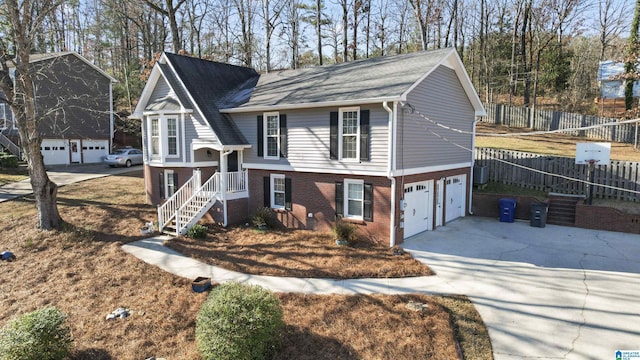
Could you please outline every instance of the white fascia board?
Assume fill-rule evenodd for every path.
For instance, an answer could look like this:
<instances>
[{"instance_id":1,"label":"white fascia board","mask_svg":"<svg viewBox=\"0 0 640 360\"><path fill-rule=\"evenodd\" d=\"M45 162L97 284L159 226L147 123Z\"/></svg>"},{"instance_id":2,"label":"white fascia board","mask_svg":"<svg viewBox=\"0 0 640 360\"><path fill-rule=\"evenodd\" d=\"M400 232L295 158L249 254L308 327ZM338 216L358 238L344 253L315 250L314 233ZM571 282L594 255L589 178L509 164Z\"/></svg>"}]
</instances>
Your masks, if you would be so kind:
<instances>
[{"instance_id":1,"label":"white fascia board","mask_svg":"<svg viewBox=\"0 0 640 360\"><path fill-rule=\"evenodd\" d=\"M302 109L318 108L325 107L342 107L366 104L388 102L401 101L401 97L397 97L374 98L357 99L334 101L330 101L314 103L284 104L242 107L230 108L220 110L221 113L230 113L228 114L239 113L260 112Z\"/></svg>"},{"instance_id":2,"label":"white fascia board","mask_svg":"<svg viewBox=\"0 0 640 360\"><path fill-rule=\"evenodd\" d=\"M314 168L300 167L288 165L255 163L243 163L243 168L251 170L285 171L294 172L317 173L348 175L373 176L379 176L386 177L387 173L383 170L382 171L378 170L373 171L356 169L352 170L348 169Z\"/></svg>"},{"instance_id":3,"label":"white fascia board","mask_svg":"<svg viewBox=\"0 0 640 360\"><path fill-rule=\"evenodd\" d=\"M156 86L159 79L162 75L158 65L154 65L150 75L143 89L135 109L131 116L135 118L142 118L145 108L150 98L152 93ZM161 61L164 55L157 61Z\"/></svg>"},{"instance_id":4,"label":"white fascia board","mask_svg":"<svg viewBox=\"0 0 640 360\"><path fill-rule=\"evenodd\" d=\"M464 162L462 163L458 163L442 165L431 166L416 168L404 169L396 170L393 175L396 176L406 176L427 173L452 170L454 169L469 168L472 166L472 162Z\"/></svg>"}]
</instances>

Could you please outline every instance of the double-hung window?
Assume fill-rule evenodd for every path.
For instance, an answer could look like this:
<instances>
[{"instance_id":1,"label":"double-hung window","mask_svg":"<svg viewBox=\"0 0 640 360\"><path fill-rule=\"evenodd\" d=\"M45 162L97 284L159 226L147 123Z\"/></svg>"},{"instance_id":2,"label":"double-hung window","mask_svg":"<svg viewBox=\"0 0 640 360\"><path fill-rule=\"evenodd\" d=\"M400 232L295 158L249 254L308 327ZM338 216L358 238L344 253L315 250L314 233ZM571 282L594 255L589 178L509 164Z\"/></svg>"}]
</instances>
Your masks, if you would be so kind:
<instances>
[{"instance_id":1,"label":"double-hung window","mask_svg":"<svg viewBox=\"0 0 640 360\"><path fill-rule=\"evenodd\" d=\"M339 131L340 129L339 138L339 146L340 160L358 160L359 158L360 133L359 114L359 108L346 108L344 109L340 109L339 114Z\"/></svg>"},{"instance_id":2,"label":"double-hung window","mask_svg":"<svg viewBox=\"0 0 640 360\"><path fill-rule=\"evenodd\" d=\"M281 209L285 208L285 176L280 174L271 174L271 208L277 209Z\"/></svg>"},{"instance_id":3,"label":"double-hung window","mask_svg":"<svg viewBox=\"0 0 640 360\"><path fill-rule=\"evenodd\" d=\"M151 118L150 130L151 144L150 150L151 148L151 155L154 156L160 155L160 118Z\"/></svg>"},{"instance_id":4,"label":"double-hung window","mask_svg":"<svg viewBox=\"0 0 640 360\"><path fill-rule=\"evenodd\" d=\"M344 204L345 214L344 214L346 218L363 219L364 199L364 182L361 180L345 180L344 184L345 186L345 195Z\"/></svg>"},{"instance_id":5,"label":"double-hung window","mask_svg":"<svg viewBox=\"0 0 640 360\"><path fill-rule=\"evenodd\" d=\"M279 113L266 113L264 116L264 150L265 158L270 159L278 159L280 154L280 118Z\"/></svg>"},{"instance_id":6,"label":"double-hung window","mask_svg":"<svg viewBox=\"0 0 640 360\"><path fill-rule=\"evenodd\" d=\"M167 156L178 156L178 150L177 145L178 141L177 134L177 118L167 118Z\"/></svg>"},{"instance_id":7,"label":"double-hung window","mask_svg":"<svg viewBox=\"0 0 640 360\"><path fill-rule=\"evenodd\" d=\"M373 221L373 185L370 183L365 183L364 180L356 179L345 179L335 183L335 196L336 216L354 220Z\"/></svg>"}]
</instances>

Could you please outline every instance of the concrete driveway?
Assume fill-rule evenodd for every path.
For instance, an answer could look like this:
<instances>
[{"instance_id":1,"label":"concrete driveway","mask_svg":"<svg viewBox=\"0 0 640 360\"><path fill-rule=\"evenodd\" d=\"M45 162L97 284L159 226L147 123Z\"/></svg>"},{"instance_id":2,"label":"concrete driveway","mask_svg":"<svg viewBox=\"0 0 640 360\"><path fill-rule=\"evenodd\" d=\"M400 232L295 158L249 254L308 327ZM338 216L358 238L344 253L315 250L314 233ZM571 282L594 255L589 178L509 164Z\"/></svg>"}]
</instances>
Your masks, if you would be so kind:
<instances>
[{"instance_id":1,"label":"concrete driveway","mask_svg":"<svg viewBox=\"0 0 640 360\"><path fill-rule=\"evenodd\" d=\"M615 350L640 350L640 235L548 225L544 228L530 227L528 222L503 223L493 219L466 217L436 230L418 235L405 242L404 247L420 260L428 264L454 293L469 295L488 327L495 359L615 359Z\"/></svg>"}]
</instances>

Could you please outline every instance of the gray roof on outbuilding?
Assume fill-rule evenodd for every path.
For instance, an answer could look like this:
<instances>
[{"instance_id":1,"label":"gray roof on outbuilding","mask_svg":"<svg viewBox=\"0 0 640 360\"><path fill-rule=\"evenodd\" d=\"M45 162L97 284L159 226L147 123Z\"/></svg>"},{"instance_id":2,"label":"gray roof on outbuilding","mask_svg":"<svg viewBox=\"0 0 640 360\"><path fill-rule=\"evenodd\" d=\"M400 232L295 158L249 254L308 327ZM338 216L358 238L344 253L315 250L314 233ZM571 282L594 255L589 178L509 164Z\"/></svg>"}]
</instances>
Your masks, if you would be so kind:
<instances>
[{"instance_id":1,"label":"gray roof on outbuilding","mask_svg":"<svg viewBox=\"0 0 640 360\"><path fill-rule=\"evenodd\" d=\"M346 99L353 100L375 100L396 99L407 91L426 74L440 63L445 57L451 53L451 48L431 51L423 51L400 55L372 58L326 66L306 68L297 70L278 71L261 75L256 87L248 101L237 107L237 109L258 107L340 102Z\"/></svg>"},{"instance_id":2,"label":"gray roof on outbuilding","mask_svg":"<svg viewBox=\"0 0 640 360\"><path fill-rule=\"evenodd\" d=\"M219 108L235 107L247 101L259 78L259 74L253 69L226 64L185 56L168 53L164 53L175 71L176 78L171 71L166 71L168 65L161 64L161 69L178 97L185 107L190 107L189 94L213 129L222 144L227 145L243 145L248 143L227 114L220 114ZM181 93L183 88L179 83L178 77L188 93Z\"/></svg>"}]
</instances>

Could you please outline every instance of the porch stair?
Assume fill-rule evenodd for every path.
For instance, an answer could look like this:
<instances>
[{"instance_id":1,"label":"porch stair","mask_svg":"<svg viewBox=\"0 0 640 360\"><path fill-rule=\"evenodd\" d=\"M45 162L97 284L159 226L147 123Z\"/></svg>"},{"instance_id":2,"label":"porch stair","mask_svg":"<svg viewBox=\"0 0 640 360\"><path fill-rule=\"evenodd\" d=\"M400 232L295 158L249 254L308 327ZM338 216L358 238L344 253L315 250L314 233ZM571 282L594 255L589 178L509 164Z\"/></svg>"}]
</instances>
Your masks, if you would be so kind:
<instances>
[{"instance_id":1,"label":"porch stair","mask_svg":"<svg viewBox=\"0 0 640 360\"><path fill-rule=\"evenodd\" d=\"M217 201L220 200L220 174L217 172L203 184L200 187L200 172L197 171L174 195L158 208L158 217L159 231L178 236L186 234L189 229L198 222Z\"/></svg>"},{"instance_id":2,"label":"porch stair","mask_svg":"<svg viewBox=\"0 0 640 360\"><path fill-rule=\"evenodd\" d=\"M1 132L0 133L0 146L8 151L12 154L16 156L20 161L21 159L21 149L6 136Z\"/></svg>"},{"instance_id":3,"label":"porch stair","mask_svg":"<svg viewBox=\"0 0 640 360\"><path fill-rule=\"evenodd\" d=\"M585 196L581 195L572 195L556 193L548 193L549 205L547 217L547 223L550 224L566 226L575 226L576 208L577 203L584 200Z\"/></svg>"}]
</instances>

